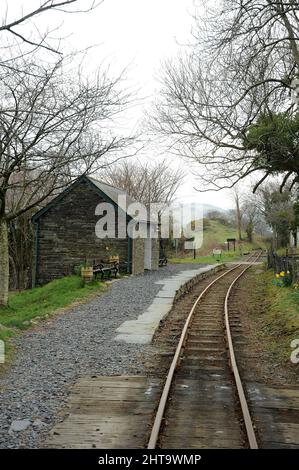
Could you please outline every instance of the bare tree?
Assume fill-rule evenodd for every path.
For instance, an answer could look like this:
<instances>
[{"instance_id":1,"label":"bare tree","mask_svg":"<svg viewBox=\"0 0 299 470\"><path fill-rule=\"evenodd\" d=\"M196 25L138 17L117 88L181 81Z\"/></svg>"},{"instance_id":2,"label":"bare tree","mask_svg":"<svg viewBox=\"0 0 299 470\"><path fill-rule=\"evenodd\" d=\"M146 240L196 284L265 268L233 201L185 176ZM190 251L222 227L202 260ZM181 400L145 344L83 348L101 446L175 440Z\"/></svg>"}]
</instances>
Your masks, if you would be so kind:
<instances>
[{"instance_id":1,"label":"bare tree","mask_svg":"<svg viewBox=\"0 0 299 470\"><path fill-rule=\"evenodd\" d=\"M17 289L22 290L32 286L32 263L34 248L34 228L30 218L34 214L34 209L31 210L14 219L10 222L8 227L9 255L10 278L9 283L11 289Z\"/></svg>"},{"instance_id":2,"label":"bare tree","mask_svg":"<svg viewBox=\"0 0 299 470\"><path fill-rule=\"evenodd\" d=\"M116 137L111 130L114 118L125 109L129 97L119 89L120 77L111 80L106 73L99 73L93 80L74 74L69 76L62 72L62 65L61 61L50 69L33 63L21 63L14 74L2 71L0 78L0 305L7 304L9 275L8 236L8 225L12 220L39 205L80 174L93 172L110 164L125 156L129 146L133 141L133 136Z\"/></svg>"},{"instance_id":3,"label":"bare tree","mask_svg":"<svg viewBox=\"0 0 299 470\"><path fill-rule=\"evenodd\" d=\"M171 169L165 160L154 164L144 163L137 161L131 161L125 160L118 165L108 168L104 177L106 181L115 186L126 190L129 195L138 202L144 203L147 207L152 203L159 203L166 205L171 203L181 183L184 176L183 172L179 169L175 170Z\"/></svg>"},{"instance_id":4,"label":"bare tree","mask_svg":"<svg viewBox=\"0 0 299 470\"><path fill-rule=\"evenodd\" d=\"M243 212L241 208L241 195L239 189L235 186L232 190L232 195L235 206L235 215L236 223L238 234L239 241L243 240L242 239L242 224Z\"/></svg>"},{"instance_id":5,"label":"bare tree","mask_svg":"<svg viewBox=\"0 0 299 470\"><path fill-rule=\"evenodd\" d=\"M299 21L299 1L265 0L227 0L216 3L208 0L200 2L206 6L205 10L201 9L195 19L194 40L186 54L182 54L176 61L168 61L164 68L161 98L156 105L156 112L152 126L164 136L168 137L177 154L200 165L198 175L210 188L219 189L230 187L250 174L258 171L262 172L255 189L269 176L279 172L284 175L283 186L291 179L296 182L299 178L299 169L298 140L295 136L291 150L271 157L265 152L261 154L249 145L247 141L248 131L261 115L267 114L271 123L272 114L282 112L291 117L295 110L291 99L292 81L298 77L299 57L298 43Z\"/></svg>"},{"instance_id":6,"label":"bare tree","mask_svg":"<svg viewBox=\"0 0 299 470\"><path fill-rule=\"evenodd\" d=\"M259 212L264 218L268 225L272 229L274 245L275 247L286 246L289 241L289 236L291 225L294 219L294 205L295 199L292 193L287 189L281 193L280 188L281 183L278 181L274 181L269 184L260 187L256 194L255 202Z\"/></svg>"},{"instance_id":7,"label":"bare tree","mask_svg":"<svg viewBox=\"0 0 299 470\"><path fill-rule=\"evenodd\" d=\"M42 48L55 53L62 53L59 49L59 40L57 41L58 45L53 45L48 39L49 31L41 32L36 22L38 19L51 11L55 11L61 13L88 12L96 8L103 0L98 1L94 0L85 0L83 5L83 0L45 0L38 2L32 9L32 2L30 2L30 7L26 9L25 7L25 3L20 14L14 14L13 20L11 17L11 10L10 10L7 2L6 7L2 11L2 23L0 26L0 32L5 33L17 40L19 45L24 44L28 45L32 50L36 50L36 48ZM30 30L26 27L30 23ZM26 2L27 6L29 2Z\"/></svg>"},{"instance_id":8,"label":"bare tree","mask_svg":"<svg viewBox=\"0 0 299 470\"><path fill-rule=\"evenodd\" d=\"M253 242L253 238L256 225L259 219L258 216L258 208L254 200L251 200L249 197L244 203L242 206L243 220L243 225L245 229L247 236L247 238L249 242Z\"/></svg>"}]
</instances>

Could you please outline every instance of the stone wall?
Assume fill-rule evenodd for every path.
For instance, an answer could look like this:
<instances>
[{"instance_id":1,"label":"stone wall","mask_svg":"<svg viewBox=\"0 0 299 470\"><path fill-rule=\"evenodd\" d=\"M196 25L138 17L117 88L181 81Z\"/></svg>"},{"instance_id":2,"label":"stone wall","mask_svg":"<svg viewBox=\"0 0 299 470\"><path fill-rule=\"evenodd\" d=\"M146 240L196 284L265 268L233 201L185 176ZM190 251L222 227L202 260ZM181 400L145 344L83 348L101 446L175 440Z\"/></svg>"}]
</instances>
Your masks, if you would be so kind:
<instances>
[{"instance_id":1,"label":"stone wall","mask_svg":"<svg viewBox=\"0 0 299 470\"><path fill-rule=\"evenodd\" d=\"M145 252L144 243L144 239L142 238L137 238L132 240L132 273L135 274L143 273L144 271L144 250Z\"/></svg>"},{"instance_id":2,"label":"stone wall","mask_svg":"<svg viewBox=\"0 0 299 470\"><path fill-rule=\"evenodd\" d=\"M86 261L91 264L108 258L109 254L118 254L121 261L128 262L128 239L99 239L95 233L95 226L100 217L95 215L95 208L99 202L105 202L86 181L82 180L78 185L64 196L59 203L51 208L39 218L38 255L38 268L36 280L36 284L43 284L53 279L72 274L75 267ZM115 212L116 233L117 235L117 208Z\"/></svg>"},{"instance_id":3,"label":"stone wall","mask_svg":"<svg viewBox=\"0 0 299 470\"><path fill-rule=\"evenodd\" d=\"M157 238L153 238L152 241L152 270L157 270L159 267L159 260L160 248L159 239Z\"/></svg>"},{"instance_id":4,"label":"stone wall","mask_svg":"<svg viewBox=\"0 0 299 470\"><path fill-rule=\"evenodd\" d=\"M210 270L196 275L181 286L176 292L176 294L174 298L174 304L184 296L190 293L196 284L200 281L204 279L225 269L226 265L224 264L219 264Z\"/></svg>"}]
</instances>

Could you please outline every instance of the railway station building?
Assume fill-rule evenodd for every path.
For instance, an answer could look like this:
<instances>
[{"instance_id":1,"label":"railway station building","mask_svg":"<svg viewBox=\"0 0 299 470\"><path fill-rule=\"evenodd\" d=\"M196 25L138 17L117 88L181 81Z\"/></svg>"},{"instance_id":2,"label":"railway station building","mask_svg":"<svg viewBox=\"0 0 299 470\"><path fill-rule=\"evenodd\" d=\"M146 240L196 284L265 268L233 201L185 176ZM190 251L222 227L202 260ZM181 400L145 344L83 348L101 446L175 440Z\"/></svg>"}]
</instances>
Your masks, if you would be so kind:
<instances>
[{"instance_id":1,"label":"railway station building","mask_svg":"<svg viewBox=\"0 0 299 470\"><path fill-rule=\"evenodd\" d=\"M83 175L74 182L33 216L32 221L35 227L35 252L33 272L33 285L42 285L54 279L73 274L77 266L98 264L105 261L110 256L118 256L120 263L128 273L137 274L147 270L158 269L159 261L159 237L133 238L129 236L120 223L128 225L132 218L127 212L125 208L119 206L119 196L125 196L127 206L134 202L123 190L88 176ZM95 228L100 218L96 213L96 209L100 203L107 203L114 206L114 215L107 223L115 228L113 238L108 235L103 238L97 236ZM141 222L146 225L148 233L158 232L157 224L148 219ZM119 211L123 211L122 217L119 217ZM120 232L126 235L119 237Z\"/></svg>"}]
</instances>

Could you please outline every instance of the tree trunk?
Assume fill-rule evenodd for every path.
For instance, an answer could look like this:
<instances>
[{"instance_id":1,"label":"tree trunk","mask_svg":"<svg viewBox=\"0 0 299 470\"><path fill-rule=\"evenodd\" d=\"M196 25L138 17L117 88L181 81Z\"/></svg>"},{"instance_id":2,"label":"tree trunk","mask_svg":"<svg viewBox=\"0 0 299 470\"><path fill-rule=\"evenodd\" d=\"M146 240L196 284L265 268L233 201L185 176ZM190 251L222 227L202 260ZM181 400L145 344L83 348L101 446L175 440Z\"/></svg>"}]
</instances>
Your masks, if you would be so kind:
<instances>
[{"instance_id":1,"label":"tree trunk","mask_svg":"<svg viewBox=\"0 0 299 470\"><path fill-rule=\"evenodd\" d=\"M8 302L9 273L9 260L8 237L8 231L7 222L3 217L0 221L0 306L6 306Z\"/></svg>"},{"instance_id":2,"label":"tree trunk","mask_svg":"<svg viewBox=\"0 0 299 470\"><path fill-rule=\"evenodd\" d=\"M249 226L247 226L246 230L248 242L251 243L252 243L253 239L253 231L251 227Z\"/></svg>"},{"instance_id":3,"label":"tree trunk","mask_svg":"<svg viewBox=\"0 0 299 470\"><path fill-rule=\"evenodd\" d=\"M249 220L249 221L246 228L247 237L249 242L252 243L253 241L253 235L254 225L252 221L253 220Z\"/></svg>"},{"instance_id":4,"label":"tree trunk","mask_svg":"<svg viewBox=\"0 0 299 470\"><path fill-rule=\"evenodd\" d=\"M236 207L237 225L238 235L239 241L242 241L242 214L241 214L239 198L238 194L237 193L235 197Z\"/></svg>"}]
</instances>

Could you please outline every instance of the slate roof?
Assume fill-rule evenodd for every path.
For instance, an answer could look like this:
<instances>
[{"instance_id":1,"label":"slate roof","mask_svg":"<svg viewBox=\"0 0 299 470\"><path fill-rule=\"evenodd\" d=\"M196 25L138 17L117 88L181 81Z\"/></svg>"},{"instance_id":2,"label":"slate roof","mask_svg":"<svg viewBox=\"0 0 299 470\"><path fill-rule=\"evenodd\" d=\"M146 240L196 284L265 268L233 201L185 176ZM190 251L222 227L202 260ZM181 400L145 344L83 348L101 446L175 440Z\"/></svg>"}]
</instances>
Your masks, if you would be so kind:
<instances>
[{"instance_id":1,"label":"slate roof","mask_svg":"<svg viewBox=\"0 0 299 470\"><path fill-rule=\"evenodd\" d=\"M110 198L114 203L118 205L118 198L121 194L126 196L126 202L127 206L135 202L137 202L129 196L126 192L125 190L115 187L109 184L91 177L87 177L93 184Z\"/></svg>"},{"instance_id":2,"label":"slate roof","mask_svg":"<svg viewBox=\"0 0 299 470\"><path fill-rule=\"evenodd\" d=\"M104 193L117 205L118 205L118 198L121 194L126 196L126 211L128 207L128 206L133 203L134 203L138 202L130 196L128 194L125 190L118 188L107 183L96 179L92 177L88 176L87 179L91 182L99 189ZM148 220L140 218L140 222L150 222L150 218L148 218ZM154 220L153 223L155 223Z\"/></svg>"},{"instance_id":3,"label":"slate roof","mask_svg":"<svg viewBox=\"0 0 299 470\"><path fill-rule=\"evenodd\" d=\"M57 205L64 197L66 195L71 191L83 180L87 181L93 186L106 195L114 204L118 205L118 196L122 195L126 195L126 210L130 204L136 202L136 201L127 194L125 190L115 187L109 184L89 176L83 175L76 180L56 197L45 206L33 215L32 220L34 222L36 221L45 213L52 207ZM141 220L142 222L146 222L146 220Z\"/></svg>"}]
</instances>

